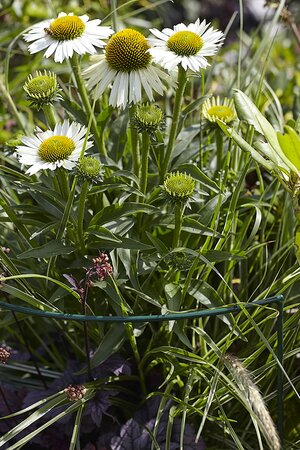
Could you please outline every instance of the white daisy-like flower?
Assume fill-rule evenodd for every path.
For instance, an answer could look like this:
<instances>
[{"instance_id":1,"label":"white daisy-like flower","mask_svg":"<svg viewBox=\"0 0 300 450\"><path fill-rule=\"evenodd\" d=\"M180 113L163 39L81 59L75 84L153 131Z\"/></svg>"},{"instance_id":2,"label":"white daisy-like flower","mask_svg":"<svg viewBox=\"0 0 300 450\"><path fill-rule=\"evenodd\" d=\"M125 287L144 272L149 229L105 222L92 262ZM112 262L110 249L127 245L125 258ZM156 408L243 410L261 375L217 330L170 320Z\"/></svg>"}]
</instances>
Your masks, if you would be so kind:
<instances>
[{"instance_id":1,"label":"white daisy-like flower","mask_svg":"<svg viewBox=\"0 0 300 450\"><path fill-rule=\"evenodd\" d=\"M101 95L107 87L111 85L111 91L109 99L109 105L125 108L127 104L136 103L142 101L142 88L143 88L149 100L154 102L153 90L162 96L166 88L162 81L173 84L171 77L160 69L152 64L152 57L149 52L150 47L145 37L138 31L128 28L115 33L109 40L106 45L104 54L91 58L95 63L88 68L83 72L83 76L87 79L87 86L89 90L94 88L94 93L97 97Z\"/></svg>"},{"instance_id":2,"label":"white daisy-like flower","mask_svg":"<svg viewBox=\"0 0 300 450\"><path fill-rule=\"evenodd\" d=\"M89 21L88 15L77 16L72 13L68 14L61 12L57 18L44 21L33 26L28 33L24 34L24 38L26 42L33 42L29 45L28 49L31 54L36 53L42 50L47 49L43 55L47 58L54 54L54 61L62 63L64 59L71 58L76 51L79 55L96 53L95 47L105 47L105 42L101 39L107 39L114 31L109 27L99 26L101 22L99 19Z\"/></svg>"},{"instance_id":3,"label":"white daisy-like flower","mask_svg":"<svg viewBox=\"0 0 300 450\"><path fill-rule=\"evenodd\" d=\"M204 19L201 23L198 18L195 23L191 23L187 26L182 23L174 26L173 29L166 28L161 31L154 29L150 29L151 33L157 38L149 38L149 42L152 47L148 50L152 56L154 61L162 66L169 71L174 70L180 63L184 70L189 69L196 73L201 69L205 69L209 64L206 57L214 55L223 42L223 32L215 30Z\"/></svg>"},{"instance_id":4,"label":"white daisy-like flower","mask_svg":"<svg viewBox=\"0 0 300 450\"><path fill-rule=\"evenodd\" d=\"M20 163L31 166L26 172L31 176L41 170L47 169L52 170L62 167L68 170L72 170L81 156L87 130L86 127L74 122L70 124L67 119L61 124L56 124L54 130L50 130L44 131L38 130L34 136L30 137L23 137L21 140L23 145L17 146L16 149ZM86 150L94 144L87 139L85 149Z\"/></svg>"}]
</instances>

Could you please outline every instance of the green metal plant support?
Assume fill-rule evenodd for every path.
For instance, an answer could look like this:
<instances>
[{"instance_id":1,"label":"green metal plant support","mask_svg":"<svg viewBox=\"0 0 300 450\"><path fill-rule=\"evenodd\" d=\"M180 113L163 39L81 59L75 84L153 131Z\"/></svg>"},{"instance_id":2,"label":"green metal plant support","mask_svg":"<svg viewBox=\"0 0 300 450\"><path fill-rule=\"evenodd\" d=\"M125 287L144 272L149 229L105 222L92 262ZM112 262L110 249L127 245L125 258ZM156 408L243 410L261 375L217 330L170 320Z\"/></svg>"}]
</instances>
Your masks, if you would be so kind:
<instances>
[{"instance_id":1,"label":"green metal plant support","mask_svg":"<svg viewBox=\"0 0 300 450\"><path fill-rule=\"evenodd\" d=\"M162 315L116 316L95 316L76 314L68 314L64 313L43 311L18 305L5 303L0 301L0 310L8 310L27 315L51 318L58 320L72 320L82 322L100 322L113 323L140 322L174 321L204 317L210 317L232 313L238 313L244 308L248 310L261 306L265 306L273 304L277 305L278 312L277 323L277 335L278 345L277 349L278 367L277 373L278 415L278 430L281 441L283 442L284 429L283 422L283 400L284 396L283 387L284 383L283 374L283 352L284 348L283 329L283 307L284 297L281 295L267 298L249 303L244 303L243 306L235 305L226 307L214 308L184 312L169 313Z\"/></svg>"}]
</instances>

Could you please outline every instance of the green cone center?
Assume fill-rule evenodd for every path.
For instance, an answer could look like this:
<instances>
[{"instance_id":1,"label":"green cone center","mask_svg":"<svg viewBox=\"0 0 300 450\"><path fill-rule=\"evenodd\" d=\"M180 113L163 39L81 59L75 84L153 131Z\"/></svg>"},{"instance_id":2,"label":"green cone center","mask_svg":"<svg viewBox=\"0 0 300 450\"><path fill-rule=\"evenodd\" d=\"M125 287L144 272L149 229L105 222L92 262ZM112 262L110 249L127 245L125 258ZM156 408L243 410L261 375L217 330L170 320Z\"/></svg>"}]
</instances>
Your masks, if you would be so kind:
<instances>
[{"instance_id":1,"label":"green cone center","mask_svg":"<svg viewBox=\"0 0 300 450\"><path fill-rule=\"evenodd\" d=\"M191 31L178 31L173 34L167 41L167 47L176 54L182 56L189 56L196 55L202 48L204 43L202 38L197 34Z\"/></svg>"},{"instance_id":2,"label":"green cone center","mask_svg":"<svg viewBox=\"0 0 300 450\"><path fill-rule=\"evenodd\" d=\"M79 172L84 176L86 176L92 178L96 177L100 175L101 168L101 164L100 161L93 157L84 157L79 160L78 167Z\"/></svg>"},{"instance_id":3,"label":"green cone center","mask_svg":"<svg viewBox=\"0 0 300 450\"><path fill-rule=\"evenodd\" d=\"M124 29L114 34L109 40L106 46L106 60L109 66L116 71L125 72L130 72L145 68L148 66L151 60L151 55L147 51L150 47L147 42L146 38L138 31L131 29Z\"/></svg>"},{"instance_id":4,"label":"green cone center","mask_svg":"<svg viewBox=\"0 0 300 450\"><path fill-rule=\"evenodd\" d=\"M170 195L174 197L188 197L192 195L194 191L195 187L195 180L187 174L183 174L179 172L175 174L170 174L168 178L165 180L164 185L166 192Z\"/></svg>"},{"instance_id":5,"label":"green cone center","mask_svg":"<svg viewBox=\"0 0 300 450\"><path fill-rule=\"evenodd\" d=\"M225 119L233 115L234 113L234 111L230 108L228 106L220 105L215 105L217 106L213 106L208 109L207 112L210 116L219 118L220 119Z\"/></svg>"},{"instance_id":6,"label":"green cone center","mask_svg":"<svg viewBox=\"0 0 300 450\"><path fill-rule=\"evenodd\" d=\"M77 16L64 16L58 18L51 22L48 33L55 39L61 41L67 40L71 40L79 37L83 34L85 27L84 22Z\"/></svg>"},{"instance_id":7,"label":"green cone center","mask_svg":"<svg viewBox=\"0 0 300 450\"><path fill-rule=\"evenodd\" d=\"M46 162L54 162L66 159L70 156L75 149L75 144L72 139L66 136L52 136L43 141L39 148L38 153L41 159Z\"/></svg>"},{"instance_id":8,"label":"green cone center","mask_svg":"<svg viewBox=\"0 0 300 450\"><path fill-rule=\"evenodd\" d=\"M151 104L151 105L147 104L146 105L142 105L137 108L136 113L136 120L137 120L143 124L148 125L156 125L160 123L163 119L163 114L160 108L155 105Z\"/></svg>"},{"instance_id":9,"label":"green cone center","mask_svg":"<svg viewBox=\"0 0 300 450\"><path fill-rule=\"evenodd\" d=\"M57 85L56 80L54 77L50 77L47 75L42 75L34 78L29 81L26 85L26 90L29 95L35 95L33 96L47 94L56 90L57 89Z\"/></svg>"}]
</instances>

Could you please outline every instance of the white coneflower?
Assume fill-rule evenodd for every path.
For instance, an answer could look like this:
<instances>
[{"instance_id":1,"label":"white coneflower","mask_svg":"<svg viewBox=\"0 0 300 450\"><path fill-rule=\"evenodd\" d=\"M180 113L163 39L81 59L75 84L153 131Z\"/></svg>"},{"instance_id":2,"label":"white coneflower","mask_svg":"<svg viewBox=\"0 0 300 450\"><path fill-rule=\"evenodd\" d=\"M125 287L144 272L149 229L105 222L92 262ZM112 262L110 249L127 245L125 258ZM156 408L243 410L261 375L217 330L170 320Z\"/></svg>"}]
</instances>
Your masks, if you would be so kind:
<instances>
[{"instance_id":1,"label":"white coneflower","mask_svg":"<svg viewBox=\"0 0 300 450\"><path fill-rule=\"evenodd\" d=\"M205 69L209 64L206 57L214 55L222 44L223 38L223 32L215 30L204 19L201 23L198 18L195 23L191 23L187 26L182 23L174 26L173 29L166 28L161 31L154 29L150 29L151 33L157 38L149 38L149 42L152 47L148 51L153 57L154 61L170 71L174 70L180 63L184 70L189 69L196 73L201 69Z\"/></svg>"},{"instance_id":2,"label":"white coneflower","mask_svg":"<svg viewBox=\"0 0 300 450\"><path fill-rule=\"evenodd\" d=\"M226 353L224 360L227 366L238 385L242 388L247 398L252 409L258 418L260 427L263 434L271 449L274 450L280 450L281 446L279 437L276 428L268 410L260 393L258 388L252 380L251 375L247 369L242 364L237 357Z\"/></svg>"},{"instance_id":3,"label":"white coneflower","mask_svg":"<svg viewBox=\"0 0 300 450\"><path fill-rule=\"evenodd\" d=\"M77 16L72 13L67 15L62 11L57 18L44 21L33 26L24 36L25 41L32 42L28 48L29 52L33 54L45 49L47 49L44 55L47 58L54 54L54 61L62 63L64 59L71 58L74 52L80 55L87 54L92 54L96 53L95 47L104 47L105 43L102 39L107 39L114 31L109 27L99 26L101 22L99 19L89 21L88 15Z\"/></svg>"},{"instance_id":4,"label":"white coneflower","mask_svg":"<svg viewBox=\"0 0 300 450\"><path fill-rule=\"evenodd\" d=\"M32 175L41 170L45 169L54 170L60 167L70 170L74 168L81 155L85 140L87 128L77 123L70 123L67 119L61 124L57 124L54 129L43 132L39 130L33 137L22 137L21 141L23 145L17 146L16 150L21 163L30 166L26 173ZM89 148L94 144L87 140L85 149Z\"/></svg>"},{"instance_id":5,"label":"white coneflower","mask_svg":"<svg viewBox=\"0 0 300 450\"><path fill-rule=\"evenodd\" d=\"M94 64L84 71L83 75L87 80L87 85L88 89L94 89L94 95L98 97L102 95L106 88L111 85L111 91L109 99L109 105L125 108L127 104L136 103L142 101L142 87L150 101L154 101L153 90L162 96L166 88L161 80L172 83L171 78L159 68L152 65L152 57L148 51L150 47L146 39L140 32L130 29L124 29L114 34L109 40L105 48L105 54L93 57Z\"/></svg>"}]
</instances>

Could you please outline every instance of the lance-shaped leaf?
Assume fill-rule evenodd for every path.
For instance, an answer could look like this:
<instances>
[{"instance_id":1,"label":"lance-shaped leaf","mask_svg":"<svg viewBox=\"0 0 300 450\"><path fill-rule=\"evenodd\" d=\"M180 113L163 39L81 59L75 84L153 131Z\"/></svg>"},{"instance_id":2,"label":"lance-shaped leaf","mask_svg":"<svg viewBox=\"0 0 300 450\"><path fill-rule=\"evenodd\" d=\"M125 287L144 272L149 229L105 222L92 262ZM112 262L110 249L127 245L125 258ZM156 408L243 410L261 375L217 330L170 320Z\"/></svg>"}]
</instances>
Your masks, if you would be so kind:
<instances>
[{"instance_id":1,"label":"lance-shaped leaf","mask_svg":"<svg viewBox=\"0 0 300 450\"><path fill-rule=\"evenodd\" d=\"M267 119L263 115L248 96L239 90L235 90L234 97L235 105L238 116L240 119L245 121L249 124L253 126L256 131L265 137L269 145L268 150L268 158L275 164L285 169L289 169L297 173L297 169L290 159L284 153L278 141L277 132Z\"/></svg>"},{"instance_id":2,"label":"lance-shaped leaf","mask_svg":"<svg viewBox=\"0 0 300 450\"><path fill-rule=\"evenodd\" d=\"M285 128L287 133L283 134L277 133L278 140L282 150L290 161L294 164L296 168L300 171L300 138L296 131L287 125Z\"/></svg>"}]
</instances>

